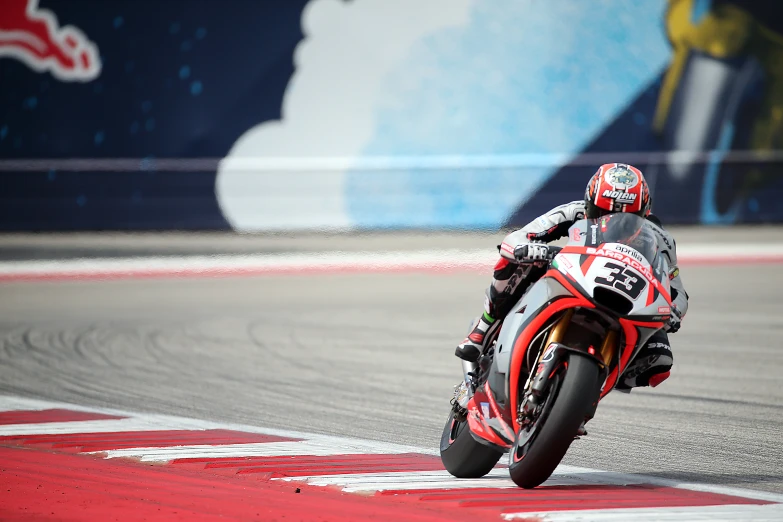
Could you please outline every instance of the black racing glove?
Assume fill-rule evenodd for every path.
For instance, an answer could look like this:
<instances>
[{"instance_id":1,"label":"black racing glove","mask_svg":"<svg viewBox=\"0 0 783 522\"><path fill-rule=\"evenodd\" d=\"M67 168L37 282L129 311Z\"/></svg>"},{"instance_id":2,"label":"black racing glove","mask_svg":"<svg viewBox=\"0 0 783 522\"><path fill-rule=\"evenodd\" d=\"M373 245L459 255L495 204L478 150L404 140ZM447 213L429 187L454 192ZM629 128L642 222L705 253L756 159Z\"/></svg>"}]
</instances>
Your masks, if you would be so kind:
<instances>
[{"instance_id":1,"label":"black racing glove","mask_svg":"<svg viewBox=\"0 0 783 522\"><path fill-rule=\"evenodd\" d=\"M671 310L671 316L667 324L667 329L668 333L676 333L680 329L682 317L681 313L675 305L672 305Z\"/></svg>"},{"instance_id":2,"label":"black racing glove","mask_svg":"<svg viewBox=\"0 0 783 522\"><path fill-rule=\"evenodd\" d=\"M514 253L515 258L518 262L533 261L543 261L548 259L549 253L548 245L540 243L527 243L529 244L520 245L515 248Z\"/></svg>"}]
</instances>

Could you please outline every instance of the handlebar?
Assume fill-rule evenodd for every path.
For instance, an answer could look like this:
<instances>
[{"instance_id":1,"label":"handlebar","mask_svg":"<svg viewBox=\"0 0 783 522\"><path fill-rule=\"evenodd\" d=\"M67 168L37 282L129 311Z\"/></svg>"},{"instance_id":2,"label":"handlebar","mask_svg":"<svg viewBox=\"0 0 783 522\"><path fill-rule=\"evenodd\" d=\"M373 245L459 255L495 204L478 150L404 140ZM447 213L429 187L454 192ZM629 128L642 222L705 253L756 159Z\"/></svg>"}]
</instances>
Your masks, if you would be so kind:
<instances>
[{"instance_id":1,"label":"handlebar","mask_svg":"<svg viewBox=\"0 0 783 522\"><path fill-rule=\"evenodd\" d=\"M556 246L548 246L549 253L547 257L550 261L556 256L557 256L564 247Z\"/></svg>"}]
</instances>

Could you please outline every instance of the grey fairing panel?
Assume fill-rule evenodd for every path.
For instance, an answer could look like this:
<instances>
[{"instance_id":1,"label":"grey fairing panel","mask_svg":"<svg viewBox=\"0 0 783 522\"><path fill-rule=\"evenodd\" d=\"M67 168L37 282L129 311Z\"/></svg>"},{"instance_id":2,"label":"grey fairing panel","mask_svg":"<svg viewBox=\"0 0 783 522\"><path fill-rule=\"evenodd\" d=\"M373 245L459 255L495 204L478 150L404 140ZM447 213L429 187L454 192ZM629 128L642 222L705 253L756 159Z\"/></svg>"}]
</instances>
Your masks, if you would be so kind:
<instances>
[{"instance_id":1,"label":"grey fairing panel","mask_svg":"<svg viewBox=\"0 0 783 522\"><path fill-rule=\"evenodd\" d=\"M508 372L514 344L523 327L533 319L548 302L559 297L565 297L573 295L553 278L542 278L532 286L529 290L511 310L506 317L500 331L495 348L495 354L489 378L489 384L497 400L504 403L508 392Z\"/></svg>"}]
</instances>

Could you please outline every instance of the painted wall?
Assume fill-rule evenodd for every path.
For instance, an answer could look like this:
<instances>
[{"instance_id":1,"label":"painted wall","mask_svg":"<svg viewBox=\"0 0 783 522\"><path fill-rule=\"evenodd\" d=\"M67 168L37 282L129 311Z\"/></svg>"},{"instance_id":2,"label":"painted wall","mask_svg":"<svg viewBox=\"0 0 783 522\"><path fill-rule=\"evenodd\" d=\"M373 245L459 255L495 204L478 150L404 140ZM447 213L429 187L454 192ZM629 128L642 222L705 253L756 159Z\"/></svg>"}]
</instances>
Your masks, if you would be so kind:
<instances>
[{"instance_id":1,"label":"painted wall","mask_svg":"<svg viewBox=\"0 0 783 522\"><path fill-rule=\"evenodd\" d=\"M565 2L450 0L277 0L269 2L170 0L155 7L131 0L100 2L92 0L6 0L0 25L0 184L0 229L210 229L232 227L239 230L389 228L491 228L520 225L557 204L581 197L587 179L602 161L628 161L643 169L652 185L655 211L668 223L781 221L783 124L783 6L761 0L729 1L677 0ZM78 166L61 161L67 158L91 158ZM109 162L114 158L134 158L125 163Z\"/></svg>"}]
</instances>

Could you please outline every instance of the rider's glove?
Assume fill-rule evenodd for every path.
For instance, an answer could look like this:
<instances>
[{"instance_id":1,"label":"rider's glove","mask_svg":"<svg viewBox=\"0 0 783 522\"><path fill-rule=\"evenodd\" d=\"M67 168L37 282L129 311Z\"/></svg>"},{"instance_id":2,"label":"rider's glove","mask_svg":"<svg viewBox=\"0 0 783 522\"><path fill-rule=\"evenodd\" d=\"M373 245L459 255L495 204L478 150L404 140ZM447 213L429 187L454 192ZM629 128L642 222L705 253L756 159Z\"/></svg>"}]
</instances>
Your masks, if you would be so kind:
<instances>
[{"instance_id":1,"label":"rider's glove","mask_svg":"<svg viewBox=\"0 0 783 522\"><path fill-rule=\"evenodd\" d=\"M514 251L515 260L522 262L523 261L540 261L548 259L549 250L547 244L535 243L529 243L523 245L517 246Z\"/></svg>"},{"instance_id":2,"label":"rider's glove","mask_svg":"<svg viewBox=\"0 0 783 522\"><path fill-rule=\"evenodd\" d=\"M668 333L675 333L679 330L681 325L682 315L676 306L671 306L671 316L667 324L667 329Z\"/></svg>"}]
</instances>

